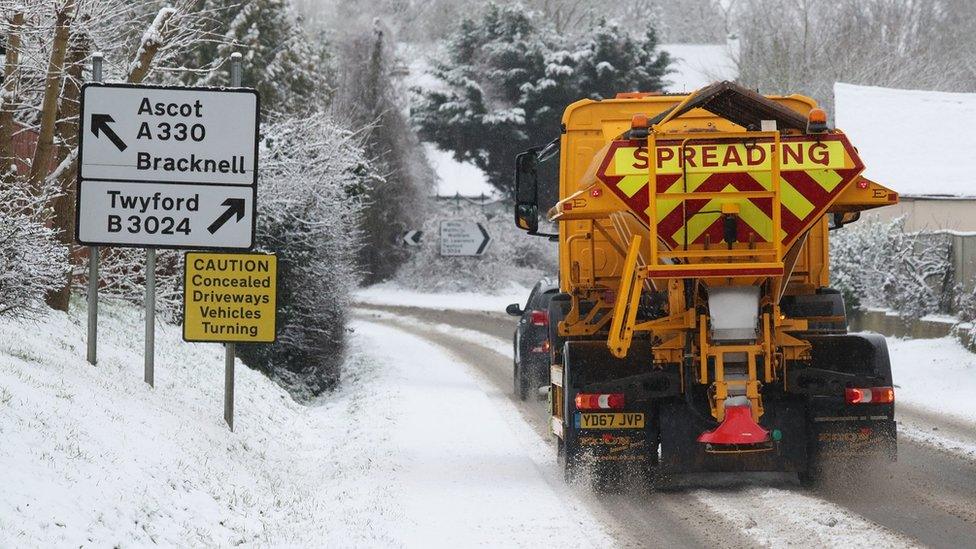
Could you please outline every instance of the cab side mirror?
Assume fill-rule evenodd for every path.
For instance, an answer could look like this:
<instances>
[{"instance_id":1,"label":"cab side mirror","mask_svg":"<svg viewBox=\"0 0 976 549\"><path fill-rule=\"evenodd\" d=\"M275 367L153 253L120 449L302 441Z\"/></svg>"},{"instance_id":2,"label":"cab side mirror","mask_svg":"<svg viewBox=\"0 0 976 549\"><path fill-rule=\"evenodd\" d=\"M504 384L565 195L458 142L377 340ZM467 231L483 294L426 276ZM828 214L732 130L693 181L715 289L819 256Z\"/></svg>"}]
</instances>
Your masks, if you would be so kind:
<instances>
[{"instance_id":1,"label":"cab side mirror","mask_svg":"<svg viewBox=\"0 0 976 549\"><path fill-rule=\"evenodd\" d=\"M533 148L516 155L515 192L515 221L517 227L532 234L536 233L538 229L538 177L536 169L537 155L537 149Z\"/></svg>"},{"instance_id":2,"label":"cab side mirror","mask_svg":"<svg viewBox=\"0 0 976 549\"><path fill-rule=\"evenodd\" d=\"M518 303L511 303L506 308L506 313L511 316L515 316L519 317L523 315L524 311L520 307Z\"/></svg>"}]
</instances>

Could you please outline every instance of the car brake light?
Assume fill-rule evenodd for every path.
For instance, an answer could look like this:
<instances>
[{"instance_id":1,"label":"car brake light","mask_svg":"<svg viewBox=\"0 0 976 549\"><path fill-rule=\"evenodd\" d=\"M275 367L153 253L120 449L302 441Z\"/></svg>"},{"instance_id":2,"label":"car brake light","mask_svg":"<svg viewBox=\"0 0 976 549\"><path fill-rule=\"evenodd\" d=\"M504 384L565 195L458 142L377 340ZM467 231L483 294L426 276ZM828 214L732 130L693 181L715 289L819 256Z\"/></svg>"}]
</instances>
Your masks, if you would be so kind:
<instances>
[{"instance_id":1,"label":"car brake light","mask_svg":"<svg viewBox=\"0 0 976 549\"><path fill-rule=\"evenodd\" d=\"M889 404L894 402L894 391L892 387L873 387L871 388L847 388L845 391L845 399L848 404Z\"/></svg>"},{"instance_id":2,"label":"car brake light","mask_svg":"<svg viewBox=\"0 0 976 549\"><path fill-rule=\"evenodd\" d=\"M575 398L575 402L577 410L586 410L609 409L619 410L624 408L624 394L620 393L604 394L578 393Z\"/></svg>"},{"instance_id":3,"label":"car brake light","mask_svg":"<svg viewBox=\"0 0 976 549\"><path fill-rule=\"evenodd\" d=\"M533 347L530 351L537 353L547 353L551 350L551 346L548 339L540 345Z\"/></svg>"},{"instance_id":4,"label":"car brake light","mask_svg":"<svg viewBox=\"0 0 976 549\"><path fill-rule=\"evenodd\" d=\"M549 319L547 311L536 310L531 312L530 320L533 325L538 326L548 326Z\"/></svg>"}]
</instances>

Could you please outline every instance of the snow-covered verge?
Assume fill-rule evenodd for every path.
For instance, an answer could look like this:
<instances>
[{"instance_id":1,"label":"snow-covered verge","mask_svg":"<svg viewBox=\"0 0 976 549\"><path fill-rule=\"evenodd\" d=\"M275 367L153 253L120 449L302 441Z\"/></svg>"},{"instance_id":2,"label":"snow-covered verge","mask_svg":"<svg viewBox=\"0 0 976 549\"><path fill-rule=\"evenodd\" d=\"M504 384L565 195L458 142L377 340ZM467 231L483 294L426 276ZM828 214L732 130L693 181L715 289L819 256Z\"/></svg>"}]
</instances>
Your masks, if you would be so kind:
<instances>
[{"instance_id":1,"label":"snow-covered verge","mask_svg":"<svg viewBox=\"0 0 976 549\"><path fill-rule=\"evenodd\" d=\"M976 373L976 355L966 349L953 337L936 339L909 339L887 338L894 382L896 386L896 401L927 411L969 422L976 426Z\"/></svg>"},{"instance_id":2,"label":"snow-covered verge","mask_svg":"<svg viewBox=\"0 0 976 549\"><path fill-rule=\"evenodd\" d=\"M229 433L221 419L223 350L216 344L184 344L177 326L158 325L155 390L142 383L142 329L138 310L125 305L104 305L101 311L98 366L84 362L85 311L78 302L70 315L51 313L30 324L0 321L0 546L143 546L276 545L346 547L350 546L511 545L609 546L611 542L581 506L566 512L566 495L542 478L534 435L513 410L502 410L474 376L438 348L389 328L356 321L342 386L309 408L293 402L281 388L254 371L238 367L236 433Z\"/></svg>"},{"instance_id":3,"label":"snow-covered verge","mask_svg":"<svg viewBox=\"0 0 976 549\"><path fill-rule=\"evenodd\" d=\"M531 289L513 283L494 294L470 292L432 293L405 289L393 283L384 283L356 290L353 295L354 302L370 305L404 306L435 309L467 311L504 312L508 304L517 303L524 307Z\"/></svg>"}]
</instances>

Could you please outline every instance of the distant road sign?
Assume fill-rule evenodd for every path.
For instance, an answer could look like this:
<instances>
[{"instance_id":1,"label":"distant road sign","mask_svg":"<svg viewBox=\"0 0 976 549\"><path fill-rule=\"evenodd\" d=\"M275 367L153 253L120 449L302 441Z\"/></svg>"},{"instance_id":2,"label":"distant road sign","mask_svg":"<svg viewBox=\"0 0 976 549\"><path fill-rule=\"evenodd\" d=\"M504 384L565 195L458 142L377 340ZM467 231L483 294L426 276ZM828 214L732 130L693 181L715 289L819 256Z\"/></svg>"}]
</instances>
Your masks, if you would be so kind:
<instances>
[{"instance_id":1,"label":"distant road sign","mask_svg":"<svg viewBox=\"0 0 976 549\"><path fill-rule=\"evenodd\" d=\"M252 247L256 213L257 151L259 101L256 91L247 89L170 88L115 84L85 84L81 102L76 237L80 244L172 248L248 249Z\"/></svg>"},{"instance_id":2,"label":"distant road sign","mask_svg":"<svg viewBox=\"0 0 976 549\"><path fill-rule=\"evenodd\" d=\"M461 220L446 220L440 222L440 256L480 256L485 252L491 240L487 231L480 223Z\"/></svg>"},{"instance_id":3,"label":"distant road sign","mask_svg":"<svg viewBox=\"0 0 976 549\"><path fill-rule=\"evenodd\" d=\"M402 238L403 243L408 246L418 246L421 244L423 233L423 231L416 230L412 230L405 233Z\"/></svg>"},{"instance_id":4,"label":"distant road sign","mask_svg":"<svg viewBox=\"0 0 976 549\"><path fill-rule=\"evenodd\" d=\"M276 317L276 286L277 264L275 255L261 254L238 254L189 252L184 255L184 323L183 338L187 341L212 342L244 342L269 343L275 341Z\"/></svg>"}]
</instances>

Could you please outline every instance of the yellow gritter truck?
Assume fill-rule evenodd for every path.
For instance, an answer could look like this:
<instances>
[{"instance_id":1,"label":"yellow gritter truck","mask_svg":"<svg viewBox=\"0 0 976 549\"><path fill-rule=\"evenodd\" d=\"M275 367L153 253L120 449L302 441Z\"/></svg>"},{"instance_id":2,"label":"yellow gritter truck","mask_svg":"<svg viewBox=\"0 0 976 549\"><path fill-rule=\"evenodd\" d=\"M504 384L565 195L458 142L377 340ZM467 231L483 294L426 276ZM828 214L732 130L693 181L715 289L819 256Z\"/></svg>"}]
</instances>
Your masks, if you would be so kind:
<instances>
[{"instance_id":1,"label":"yellow gritter truck","mask_svg":"<svg viewBox=\"0 0 976 549\"><path fill-rule=\"evenodd\" d=\"M687 95L624 93L611 100L581 100L567 107L559 140L521 153L516 160L515 225L531 234L559 240L559 292L550 305L551 380L551 427L561 462L571 478L586 470L601 484L630 470L650 475L715 471L781 471L797 473L803 482L816 482L828 462L856 467L871 460L896 458L894 392L886 344L882 337L848 333L843 297L829 284L828 245L830 232L858 219L861 211L896 203L898 194L862 176L864 165L843 131L828 127L826 113L804 95L764 96L730 82L718 82ZM539 176L544 163L558 161L558 202L545 213L558 234L540 233L541 197L549 190Z\"/></svg>"}]
</instances>

